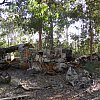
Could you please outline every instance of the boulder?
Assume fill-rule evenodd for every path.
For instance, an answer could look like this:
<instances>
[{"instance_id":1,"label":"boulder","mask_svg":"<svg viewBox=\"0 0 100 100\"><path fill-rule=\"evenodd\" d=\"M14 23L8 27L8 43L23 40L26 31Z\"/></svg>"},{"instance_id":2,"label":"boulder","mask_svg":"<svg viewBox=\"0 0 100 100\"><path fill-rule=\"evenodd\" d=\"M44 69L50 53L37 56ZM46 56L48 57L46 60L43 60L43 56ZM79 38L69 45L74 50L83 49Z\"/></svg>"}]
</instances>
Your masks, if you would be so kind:
<instances>
[{"instance_id":1,"label":"boulder","mask_svg":"<svg viewBox=\"0 0 100 100\"><path fill-rule=\"evenodd\" d=\"M0 61L0 70L6 70L12 66L8 63L9 62L4 61Z\"/></svg>"},{"instance_id":2,"label":"boulder","mask_svg":"<svg viewBox=\"0 0 100 100\"><path fill-rule=\"evenodd\" d=\"M6 72L1 72L0 75L0 83L5 84L7 84L11 82L11 76Z\"/></svg>"},{"instance_id":3,"label":"boulder","mask_svg":"<svg viewBox=\"0 0 100 100\"><path fill-rule=\"evenodd\" d=\"M57 63L55 67L54 68L55 71L58 72L66 72L68 68L66 64L64 63Z\"/></svg>"},{"instance_id":4,"label":"boulder","mask_svg":"<svg viewBox=\"0 0 100 100\"><path fill-rule=\"evenodd\" d=\"M66 80L67 82L72 84L74 86L75 85L75 81L78 80L78 75L75 70L71 67L69 67L69 68L66 75Z\"/></svg>"}]
</instances>

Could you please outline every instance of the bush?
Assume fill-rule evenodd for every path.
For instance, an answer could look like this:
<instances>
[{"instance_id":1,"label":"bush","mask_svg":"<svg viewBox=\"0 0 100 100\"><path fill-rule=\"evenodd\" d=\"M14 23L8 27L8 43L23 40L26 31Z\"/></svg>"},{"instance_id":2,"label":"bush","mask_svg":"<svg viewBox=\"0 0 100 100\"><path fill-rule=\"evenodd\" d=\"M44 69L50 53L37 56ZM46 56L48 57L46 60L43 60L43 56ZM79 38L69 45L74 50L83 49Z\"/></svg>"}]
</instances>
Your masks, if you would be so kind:
<instances>
[{"instance_id":1,"label":"bush","mask_svg":"<svg viewBox=\"0 0 100 100\"><path fill-rule=\"evenodd\" d=\"M96 61L92 61L91 63L90 61L85 64L85 69L92 73L99 74L100 76L100 62Z\"/></svg>"}]
</instances>

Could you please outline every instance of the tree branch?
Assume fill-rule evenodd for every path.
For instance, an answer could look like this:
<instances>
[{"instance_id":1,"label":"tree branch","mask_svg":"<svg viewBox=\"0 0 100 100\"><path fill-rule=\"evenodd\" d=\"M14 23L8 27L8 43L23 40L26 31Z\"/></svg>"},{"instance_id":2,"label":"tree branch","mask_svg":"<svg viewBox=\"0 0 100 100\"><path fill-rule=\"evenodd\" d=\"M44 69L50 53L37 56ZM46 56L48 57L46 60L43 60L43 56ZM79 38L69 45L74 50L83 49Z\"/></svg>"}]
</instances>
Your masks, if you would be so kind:
<instances>
[{"instance_id":1,"label":"tree branch","mask_svg":"<svg viewBox=\"0 0 100 100\"><path fill-rule=\"evenodd\" d=\"M5 3L8 3L4 0L3 1L4 2L0 3L0 5L1 5Z\"/></svg>"}]
</instances>

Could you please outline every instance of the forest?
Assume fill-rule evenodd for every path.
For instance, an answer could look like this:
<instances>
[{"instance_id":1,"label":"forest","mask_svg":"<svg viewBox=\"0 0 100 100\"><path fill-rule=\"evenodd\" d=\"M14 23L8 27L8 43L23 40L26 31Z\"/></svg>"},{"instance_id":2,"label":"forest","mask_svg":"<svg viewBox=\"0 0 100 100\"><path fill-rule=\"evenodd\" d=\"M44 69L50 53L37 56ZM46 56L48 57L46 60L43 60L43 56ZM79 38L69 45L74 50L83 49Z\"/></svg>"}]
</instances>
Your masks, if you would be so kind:
<instances>
[{"instance_id":1,"label":"forest","mask_svg":"<svg viewBox=\"0 0 100 100\"><path fill-rule=\"evenodd\" d=\"M73 49L75 53L82 54L88 54L92 52L98 52L100 48L100 36L99 31L100 33L100 27L99 22L100 24L99 0L50 0L15 0L9 1L11 0L5 1L1 3L0 11L0 15L1 23L0 22L1 29L0 38L1 36L0 42L0 46L3 47L7 47L18 44L27 42L31 43L38 49L47 48L51 49L58 46L58 47L61 46ZM75 22L79 22L79 26L75 24L74 26L76 29L70 33L68 33L68 30L71 25L75 23ZM75 30L79 30L81 32L79 32Z\"/></svg>"},{"instance_id":2,"label":"forest","mask_svg":"<svg viewBox=\"0 0 100 100\"><path fill-rule=\"evenodd\" d=\"M100 100L100 41L100 0L0 0L0 88L1 100L59 100ZM8 59L10 55L10 60ZM12 59L12 55L14 56Z\"/></svg>"}]
</instances>

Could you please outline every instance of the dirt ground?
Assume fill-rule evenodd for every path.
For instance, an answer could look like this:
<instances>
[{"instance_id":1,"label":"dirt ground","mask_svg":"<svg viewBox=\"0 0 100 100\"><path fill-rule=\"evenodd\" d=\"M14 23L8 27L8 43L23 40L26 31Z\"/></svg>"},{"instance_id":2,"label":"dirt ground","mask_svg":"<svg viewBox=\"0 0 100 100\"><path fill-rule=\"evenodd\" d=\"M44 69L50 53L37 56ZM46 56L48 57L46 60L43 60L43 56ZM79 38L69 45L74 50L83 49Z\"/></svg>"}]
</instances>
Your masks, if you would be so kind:
<instances>
[{"instance_id":1,"label":"dirt ground","mask_svg":"<svg viewBox=\"0 0 100 100\"><path fill-rule=\"evenodd\" d=\"M65 76L66 76L66 73L58 73L54 75L47 75L43 73L32 74L32 72L31 71L27 71L19 69L18 69L11 68L6 71L11 75L11 82L8 84L0 84L0 100L4 100L2 98L15 96L22 95L30 95L29 100L100 100L100 77L97 77L94 82L94 83L89 86L89 87L81 89L77 86L73 87L67 84Z\"/></svg>"}]
</instances>

